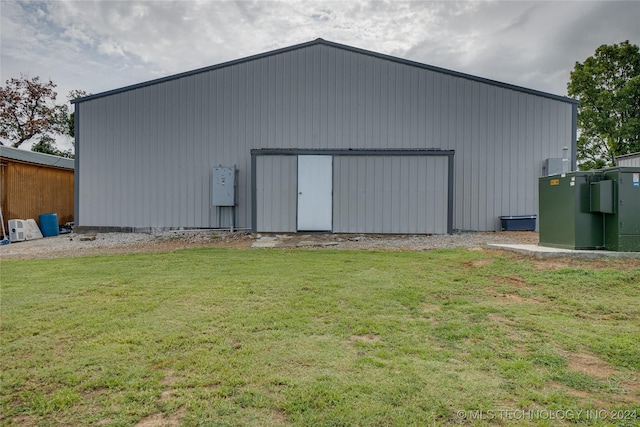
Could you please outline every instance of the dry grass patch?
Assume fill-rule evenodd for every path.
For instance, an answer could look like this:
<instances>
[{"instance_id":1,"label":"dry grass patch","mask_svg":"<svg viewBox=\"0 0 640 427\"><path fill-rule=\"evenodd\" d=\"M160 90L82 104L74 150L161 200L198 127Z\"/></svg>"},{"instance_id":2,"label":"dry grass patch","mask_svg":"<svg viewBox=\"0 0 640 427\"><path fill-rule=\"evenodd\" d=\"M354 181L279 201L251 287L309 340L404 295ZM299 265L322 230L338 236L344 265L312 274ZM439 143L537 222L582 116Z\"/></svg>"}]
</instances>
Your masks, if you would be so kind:
<instances>
[{"instance_id":1,"label":"dry grass patch","mask_svg":"<svg viewBox=\"0 0 640 427\"><path fill-rule=\"evenodd\" d=\"M181 425L181 422L185 412L184 408L179 408L177 411L168 416L161 413L155 413L151 415L144 418L134 425L137 427L176 427Z\"/></svg>"},{"instance_id":2,"label":"dry grass patch","mask_svg":"<svg viewBox=\"0 0 640 427\"><path fill-rule=\"evenodd\" d=\"M378 342L380 341L380 337L376 335L372 334L364 334L362 335L353 335L349 337L350 342L351 341L360 342L371 343Z\"/></svg>"},{"instance_id":3,"label":"dry grass patch","mask_svg":"<svg viewBox=\"0 0 640 427\"><path fill-rule=\"evenodd\" d=\"M479 260L474 260L467 262L463 264L465 267L472 268L482 267L490 264L494 261L491 259L477 259Z\"/></svg>"},{"instance_id":4,"label":"dry grass patch","mask_svg":"<svg viewBox=\"0 0 640 427\"><path fill-rule=\"evenodd\" d=\"M586 269L595 270L608 269L627 270L640 268L640 259L621 259L604 257L597 259L556 258L535 260L531 263L535 269L540 271L547 270L576 269Z\"/></svg>"},{"instance_id":5,"label":"dry grass patch","mask_svg":"<svg viewBox=\"0 0 640 427\"><path fill-rule=\"evenodd\" d=\"M485 290L488 293L494 298L501 299L508 302L525 303L541 304L541 301L535 298L528 298L515 294L498 292L494 287L486 287Z\"/></svg>"},{"instance_id":6,"label":"dry grass patch","mask_svg":"<svg viewBox=\"0 0 640 427\"><path fill-rule=\"evenodd\" d=\"M591 354L581 353L570 353L568 357L568 366L571 370L578 371L597 378L607 378L620 373L600 358Z\"/></svg>"},{"instance_id":7,"label":"dry grass patch","mask_svg":"<svg viewBox=\"0 0 640 427\"><path fill-rule=\"evenodd\" d=\"M510 276L508 277L496 277L492 280L496 283L513 286L519 288L519 289L530 290L532 289L524 278L515 276Z\"/></svg>"}]
</instances>

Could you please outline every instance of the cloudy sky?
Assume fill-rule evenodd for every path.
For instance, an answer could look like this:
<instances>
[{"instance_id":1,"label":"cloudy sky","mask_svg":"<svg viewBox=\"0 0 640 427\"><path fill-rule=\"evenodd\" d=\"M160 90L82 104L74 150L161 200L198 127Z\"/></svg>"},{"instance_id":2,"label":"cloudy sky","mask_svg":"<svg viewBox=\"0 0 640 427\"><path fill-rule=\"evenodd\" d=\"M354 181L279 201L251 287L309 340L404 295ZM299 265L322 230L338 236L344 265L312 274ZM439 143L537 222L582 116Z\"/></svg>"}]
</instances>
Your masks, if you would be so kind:
<instances>
[{"instance_id":1,"label":"cloudy sky","mask_svg":"<svg viewBox=\"0 0 640 427\"><path fill-rule=\"evenodd\" d=\"M575 63L589 57L599 45L616 43L627 40L640 45L640 1L358 1L163 1L28 1L0 0L1 60L0 71L2 83L23 73L53 80L58 86L59 101L64 101L69 91L75 88L96 93L312 40L319 38L564 96L569 74Z\"/></svg>"}]
</instances>

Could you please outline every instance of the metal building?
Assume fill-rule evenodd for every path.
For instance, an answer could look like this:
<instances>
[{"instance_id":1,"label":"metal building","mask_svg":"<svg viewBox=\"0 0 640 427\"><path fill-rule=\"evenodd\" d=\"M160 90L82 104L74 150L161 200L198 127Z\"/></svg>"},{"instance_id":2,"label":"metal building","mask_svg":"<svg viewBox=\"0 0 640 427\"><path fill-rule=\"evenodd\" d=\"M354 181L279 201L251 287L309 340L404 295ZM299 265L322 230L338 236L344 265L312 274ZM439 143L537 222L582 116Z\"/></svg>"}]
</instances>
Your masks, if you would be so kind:
<instances>
[{"instance_id":1,"label":"metal building","mask_svg":"<svg viewBox=\"0 0 640 427\"><path fill-rule=\"evenodd\" d=\"M628 167L640 167L640 152L636 153L633 153L625 155L619 156L615 158L617 166Z\"/></svg>"},{"instance_id":2,"label":"metal building","mask_svg":"<svg viewBox=\"0 0 640 427\"><path fill-rule=\"evenodd\" d=\"M571 163L575 166L577 100L570 99L318 39L310 42L95 95L76 100L76 226L101 230L146 230L151 229L237 227L259 231L286 232L306 230L383 233L446 233L455 230L499 230L501 215L537 214L537 179L547 158L557 158L565 145L571 147ZM236 168L233 206L214 206L215 193L220 188L213 171L220 167Z\"/></svg>"}]
</instances>

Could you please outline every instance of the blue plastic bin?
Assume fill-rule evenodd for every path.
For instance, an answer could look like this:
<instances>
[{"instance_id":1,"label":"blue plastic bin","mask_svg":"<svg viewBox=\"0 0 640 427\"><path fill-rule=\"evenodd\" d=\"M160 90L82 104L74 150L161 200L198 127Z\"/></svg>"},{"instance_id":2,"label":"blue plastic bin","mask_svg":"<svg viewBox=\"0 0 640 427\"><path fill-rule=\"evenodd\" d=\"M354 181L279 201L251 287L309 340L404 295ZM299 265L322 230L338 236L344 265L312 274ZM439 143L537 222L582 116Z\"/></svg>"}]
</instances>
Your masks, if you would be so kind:
<instances>
[{"instance_id":1,"label":"blue plastic bin","mask_svg":"<svg viewBox=\"0 0 640 427\"><path fill-rule=\"evenodd\" d=\"M535 231L536 225L536 215L518 215L516 216L501 216L501 229L504 231Z\"/></svg>"},{"instance_id":2,"label":"blue plastic bin","mask_svg":"<svg viewBox=\"0 0 640 427\"><path fill-rule=\"evenodd\" d=\"M58 218L57 213L48 213L39 215L40 228L43 236L46 237L59 236L59 229Z\"/></svg>"}]
</instances>

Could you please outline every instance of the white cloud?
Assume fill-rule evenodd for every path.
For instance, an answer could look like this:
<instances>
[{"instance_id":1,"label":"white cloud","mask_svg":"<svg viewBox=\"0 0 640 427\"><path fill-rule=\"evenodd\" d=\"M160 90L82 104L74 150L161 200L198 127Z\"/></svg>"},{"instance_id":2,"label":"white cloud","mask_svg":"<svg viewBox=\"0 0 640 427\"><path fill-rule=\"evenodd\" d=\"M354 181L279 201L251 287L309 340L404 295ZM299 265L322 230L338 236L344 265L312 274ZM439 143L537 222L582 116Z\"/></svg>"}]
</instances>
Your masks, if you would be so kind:
<instances>
[{"instance_id":1,"label":"white cloud","mask_svg":"<svg viewBox=\"0 0 640 427\"><path fill-rule=\"evenodd\" d=\"M312 40L319 37L340 43L553 93L564 94L571 69L576 61L583 61L600 45L628 40L640 45L640 1L380 1L376 0L316 1L152 1L2 0L0 11L0 74L2 82L23 72L58 83L58 100L63 101L70 90L81 89L95 93Z\"/></svg>"},{"instance_id":2,"label":"white cloud","mask_svg":"<svg viewBox=\"0 0 640 427\"><path fill-rule=\"evenodd\" d=\"M23 70L35 75L51 76L64 94L73 88L97 92L222 62L322 37L329 40L400 57L556 93L563 93L573 63L592 54L598 45L628 39L640 44L640 31L636 21L640 11L640 2L594 2L478 1L467 2L423 1L54 1L21 2L8 0L2 2L1 43L3 80Z\"/></svg>"},{"instance_id":3,"label":"white cloud","mask_svg":"<svg viewBox=\"0 0 640 427\"><path fill-rule=\"evenodd\" d=\"M98 52L111 56L119 56L124 57L125 55L123 48L118 44L110 40L103 40L98 46Z\"/></svg>"},{"instance_id":4,"label":"white cloud","mask_svg":"<svg viewBox=\"0 0 640 427\"><path fill-rule=\"evenodd\" d=\"M63 38L67 38L72 41L76 41L82 44L91 46L94 42L91 34L90 33L79 28L75 25L71 25L70 27L65 28L61 35Z\"/></svg>"}]
</instances>

